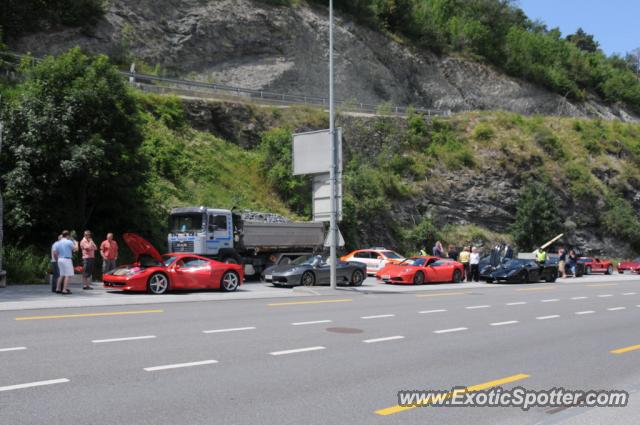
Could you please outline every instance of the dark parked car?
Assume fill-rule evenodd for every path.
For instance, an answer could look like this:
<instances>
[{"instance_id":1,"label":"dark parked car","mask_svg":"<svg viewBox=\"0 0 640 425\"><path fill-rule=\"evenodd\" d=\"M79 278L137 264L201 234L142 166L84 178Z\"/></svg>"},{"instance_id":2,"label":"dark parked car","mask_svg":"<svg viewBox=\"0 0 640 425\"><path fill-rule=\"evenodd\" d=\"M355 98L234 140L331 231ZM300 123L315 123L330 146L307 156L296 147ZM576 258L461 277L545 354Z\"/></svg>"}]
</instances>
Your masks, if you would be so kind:
<instances>
[{"instance_id":1,"label":"dark parked car","mask_svg":"<svg viewBox=\"0 0 640 425\"><path fill-rule=\"evenodd\" d=\"M578 261L575 268L575 277L583 277L586 273L585 263ZM559 258L557 254L549 254L547 258L547 264L551 264L557 267L559 263ZM567 275L572 275L572 273L567 263L566 262L565 270ZM558 270L558 277L562 276L561 275L560 270Z\"/></svg>"},{"instance_id":2,"label":"dark parked car","mask_svg":"<svg viewBox=\"0 0 640 425\"><path fill-rule=\"evenodd\" d=\"M540 265L533 260L521 259L506 259L496 266L485 266L483 273L483 279L490 283L503 281L509 283L523 283L538 282L541 280L548 282L554 282L558 275L558 270L557 265L549 264ZM491 270L486 268L491 267Z\"/></svg>"},{"instance_id":3,"label":"dark parked car","mask_svg":"<svg viewBox=\"0 0 640 425\"><path fill-rule=\"evenodd\" d=\"M272 266L266 269L264 273L265 277L265 281L271 283L275 286L298 286L300 285L309 286L329 284L330 280L330 264L323 256L305 255L299 257L289 264ZM355 286L361 286L366 276L366 266L364 263L349 261L348 263L337 259L336 268L336 275L338 284L345 284Z\"/></svg>"}]
</instances>

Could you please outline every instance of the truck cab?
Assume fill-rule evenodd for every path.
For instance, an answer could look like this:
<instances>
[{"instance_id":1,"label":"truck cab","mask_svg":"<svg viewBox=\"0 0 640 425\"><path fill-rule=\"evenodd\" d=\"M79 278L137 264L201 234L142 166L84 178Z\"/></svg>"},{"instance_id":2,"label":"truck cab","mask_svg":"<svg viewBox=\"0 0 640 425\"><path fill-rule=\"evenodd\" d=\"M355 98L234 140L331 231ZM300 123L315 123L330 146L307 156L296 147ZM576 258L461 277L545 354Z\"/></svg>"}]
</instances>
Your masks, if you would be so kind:
<instances>
[{"instance_id":1,"label":"truck cab","mask_svg":"<svg viewBox=\"0 0 640 425\"><path fill-rule=\"evenodd\" d=\"M168 241L169 252L187 252L201 255L217 257L222 251L234 248L234 235L233 216L230 210L208 208L202 207L190 207L186 208L175 208L171 211Z\"/></svg>"}]
</instances>

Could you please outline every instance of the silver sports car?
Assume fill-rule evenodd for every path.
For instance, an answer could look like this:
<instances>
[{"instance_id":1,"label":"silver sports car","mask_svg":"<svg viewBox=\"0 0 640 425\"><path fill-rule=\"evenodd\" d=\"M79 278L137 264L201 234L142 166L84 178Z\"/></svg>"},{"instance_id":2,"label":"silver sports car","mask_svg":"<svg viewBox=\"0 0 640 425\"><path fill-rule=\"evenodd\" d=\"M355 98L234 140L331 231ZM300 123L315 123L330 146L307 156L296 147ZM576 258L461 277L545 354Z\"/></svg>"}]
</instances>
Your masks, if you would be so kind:
<instances>
[{"instance_id":1,"label":"silver sports car","mask_svg":"<svg viewBox=\"0 0 640 425\"><path fill-rule=\"evenodd\" d=\"M292 262L285 265L280 264L267 268L264 272L264 277L265 281L271 283L275 286L286 286L288 287L301 285L308 286L327 284L330 282L330 263L323 256L303 255ZM355 286L360 286L364 280L366 275L366 264L357 262L344 262L337 259L336 268L336 275L338 284L343 284Z\"/></svg>"}]
</instances>

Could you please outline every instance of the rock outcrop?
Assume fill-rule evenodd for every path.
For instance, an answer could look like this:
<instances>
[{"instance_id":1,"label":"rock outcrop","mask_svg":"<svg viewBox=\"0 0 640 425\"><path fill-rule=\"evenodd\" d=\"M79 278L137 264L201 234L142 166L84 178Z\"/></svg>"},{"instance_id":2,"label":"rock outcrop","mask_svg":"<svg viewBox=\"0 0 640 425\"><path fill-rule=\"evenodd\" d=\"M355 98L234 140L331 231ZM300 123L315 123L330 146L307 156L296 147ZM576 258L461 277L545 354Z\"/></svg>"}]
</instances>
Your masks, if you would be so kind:
<instances>
[{"instance_id":1,"label":"rock outcrop","mask_svg":"<svg viewBox=\"0 0 640 425\"><path fill-rule=\"evenodd\" d=\"M158 65L169 74L250 88L325 97L328 91L327 71L328 19L326 10L302 4L294 7L274 6L253 0L112 0L107 3L107 13L94 30L66 29L30 35L10 42L12 50L36 54L59 53L78 44L87 51L107 53L123 61L141 60L150 65ZM634 120L639 119L619 105L606 105L594 98L585 103L574 103L535 85L506 76L490 66L457 57L442 57L425 50L417 50L354 22L347 16L338 16L336 28L336 75L338 96L342 99L374 104L388 101L397 104L458 111L469 110L501 109L526 114L585 116Z\"/></svg>"}]
</instances>

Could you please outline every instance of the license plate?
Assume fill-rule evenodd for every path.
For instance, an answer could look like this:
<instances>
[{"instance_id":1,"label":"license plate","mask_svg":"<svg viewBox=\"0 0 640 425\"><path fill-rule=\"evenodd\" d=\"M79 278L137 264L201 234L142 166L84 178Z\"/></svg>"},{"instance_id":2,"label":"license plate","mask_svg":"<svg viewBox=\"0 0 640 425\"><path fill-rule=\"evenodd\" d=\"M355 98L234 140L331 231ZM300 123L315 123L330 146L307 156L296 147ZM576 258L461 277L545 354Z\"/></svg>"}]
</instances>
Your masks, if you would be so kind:
<instances>
[{"instance_id":1,"label":"license plate","mask_svg":"<svg viewBox=\"0 0 640 425\"><path fill-rule=\"evenodd\" d=\"M268 280L272 280L273 276L271 275L265 275L265 279Z\"/></svg>"},{"instance_id":2,"label":"license plate","mask_svg":"<svg viewBox=\"0 0 640 425\"><path fill-rule=\"evenodd\" d=\"M384 280L390 280L391 276L390 278L390 275L383 275L382 278Z\"/></svg>"},{"instance_id":3,"label":"license plate","mask_svg":"<svg viewBox=\"0 0 640 425\"><path fill-rule=\"evenodd\" d=\"M189 245L188 244L187 242L178 242L174 245L179 248L185 248Z\"/></svg>"}]
</instances>

